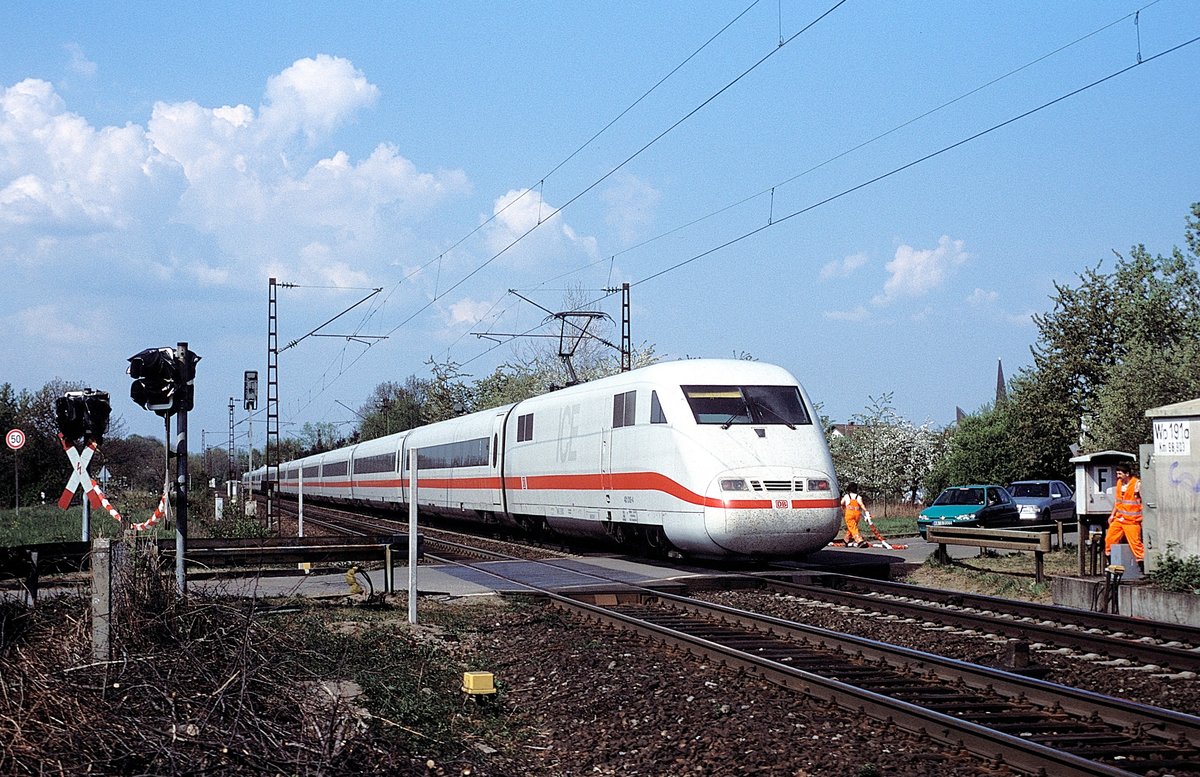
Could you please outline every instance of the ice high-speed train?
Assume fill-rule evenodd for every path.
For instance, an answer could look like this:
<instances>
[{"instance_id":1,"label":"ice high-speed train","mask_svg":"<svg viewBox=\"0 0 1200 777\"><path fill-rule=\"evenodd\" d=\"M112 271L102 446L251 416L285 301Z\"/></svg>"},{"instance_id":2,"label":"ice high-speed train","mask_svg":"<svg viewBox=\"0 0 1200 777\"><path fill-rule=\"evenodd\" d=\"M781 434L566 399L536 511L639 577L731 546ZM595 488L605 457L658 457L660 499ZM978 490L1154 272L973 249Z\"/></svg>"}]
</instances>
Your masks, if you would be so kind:
<instances>
[{"instance_id":1,"label":"ice high-speed train","mask_svg":"<svg viewBox=\"0 0 1200 777\"><path fill-rule=\"evenodd\" d=\"M752 361L703 359L661 363L506 405L280 464L278 491L310 500L408 508L409 450L417 450L417 504L422 513L578 536L606 537L622 545L701 558L776 558L802 555L825 546L840 528L839 495L830 453L809 398L793 376L780 367ZM266 470L260 468L244 476L247 488L261 486Z\"/></svg>"}]
</instances>

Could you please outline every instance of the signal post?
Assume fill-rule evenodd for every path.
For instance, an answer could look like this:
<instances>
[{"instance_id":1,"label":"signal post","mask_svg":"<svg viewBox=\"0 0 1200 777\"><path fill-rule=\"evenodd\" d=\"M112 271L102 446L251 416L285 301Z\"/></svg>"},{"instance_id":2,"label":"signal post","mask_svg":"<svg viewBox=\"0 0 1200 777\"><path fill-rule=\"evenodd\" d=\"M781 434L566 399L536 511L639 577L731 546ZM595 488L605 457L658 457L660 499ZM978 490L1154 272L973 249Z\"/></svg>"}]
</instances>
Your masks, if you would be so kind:
<instances>
[{"instance_id":1,"label":"signal post","mask_svg":"<svg viewBox=\"0 0 1200 777\"><path fill-rule=\"evenodd\" d=\"M187 413L193 408L195 367L201 357L190 351L186 342L179 342L176 348L164 347L147 349L129 358L128 373L133 380L130 391L131 398L139 405L158 414L164 418L168 456L171 448L170 417L176 414L176 433L174 444L176 458L175 505L176 531L176 579L178 596L186 595L187 587L185 562L187 543L188 500ZM169 473L165 478L169 491Z\"/></svg>"}]
</instances>

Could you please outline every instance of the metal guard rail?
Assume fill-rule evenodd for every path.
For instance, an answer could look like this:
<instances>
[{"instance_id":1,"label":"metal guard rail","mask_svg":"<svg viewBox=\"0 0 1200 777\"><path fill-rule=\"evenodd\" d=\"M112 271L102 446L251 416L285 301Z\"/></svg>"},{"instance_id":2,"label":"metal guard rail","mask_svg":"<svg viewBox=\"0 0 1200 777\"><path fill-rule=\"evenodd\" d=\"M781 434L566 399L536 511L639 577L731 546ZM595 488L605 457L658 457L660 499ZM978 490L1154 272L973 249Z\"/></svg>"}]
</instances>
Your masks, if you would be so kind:
<instances>
[{"instance_id":1,"label":"metal guard rail","mask_svg":"<svg viewBox=\"0 0 1200 777\"><path fill-rule=\"evenodd\" d=\"M925 531L928 541L939 545L934 557L943 563L949 563L950 559L946 547L950 545L958 545L1005 550L1032 551L1035 556L1035 578L1038 583L1044 583L1044 554L1052 549L1052 533L1048 531L1033 532L1027 531L945 526L931 526Z\"/></svg>"}]
</instances>

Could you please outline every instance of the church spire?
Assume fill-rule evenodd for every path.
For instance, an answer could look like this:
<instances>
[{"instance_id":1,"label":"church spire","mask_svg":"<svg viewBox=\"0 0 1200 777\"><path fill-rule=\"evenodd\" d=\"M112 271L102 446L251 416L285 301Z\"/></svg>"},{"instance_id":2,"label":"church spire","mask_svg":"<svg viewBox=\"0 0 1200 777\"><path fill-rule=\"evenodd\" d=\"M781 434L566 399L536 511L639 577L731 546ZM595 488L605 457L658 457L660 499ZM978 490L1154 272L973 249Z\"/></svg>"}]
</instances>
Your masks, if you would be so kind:
<instances>
[{"instance_id":1,"label":"church spire","mask_svg":"<svg viewBox=\"0 0 1200 777\"><path fill-rule=\"evenodd\" d=\"M995 405L998 407L1005 403L1007 399L1006 387L1002 363L1002 361L998 359L997 379L996 388Z\"/></svg>"}]
</instances>

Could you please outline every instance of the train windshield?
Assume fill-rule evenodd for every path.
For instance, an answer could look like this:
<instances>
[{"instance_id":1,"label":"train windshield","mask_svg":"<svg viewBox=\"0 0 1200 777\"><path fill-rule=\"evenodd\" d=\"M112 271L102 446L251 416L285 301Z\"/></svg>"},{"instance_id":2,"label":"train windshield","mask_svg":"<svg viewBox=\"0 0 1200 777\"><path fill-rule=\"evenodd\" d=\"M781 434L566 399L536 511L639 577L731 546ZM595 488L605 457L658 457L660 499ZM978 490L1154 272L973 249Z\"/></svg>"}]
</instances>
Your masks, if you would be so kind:
<instances>
[{"instance_id":1,"label":"train windshield","mask_svg":"<svg viewBox=\"0 0 1200 777\"><path fill-rule=\"evenodd\" d=\"M808 425L812 423L797 386L764 386L692 385L681 387L697 422L701 424L717 424L726 428L736 424L782 424L793 428L798 425Z\"/></svg>"}]
</instances>

